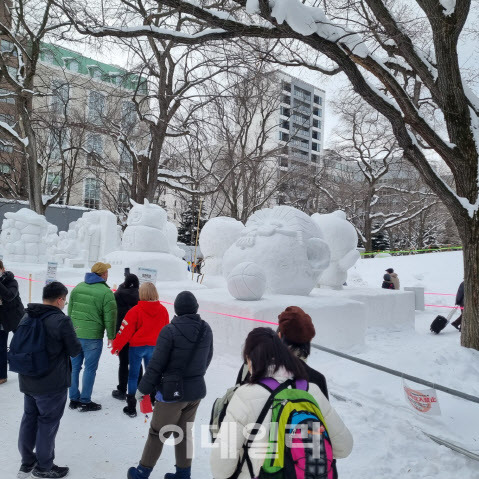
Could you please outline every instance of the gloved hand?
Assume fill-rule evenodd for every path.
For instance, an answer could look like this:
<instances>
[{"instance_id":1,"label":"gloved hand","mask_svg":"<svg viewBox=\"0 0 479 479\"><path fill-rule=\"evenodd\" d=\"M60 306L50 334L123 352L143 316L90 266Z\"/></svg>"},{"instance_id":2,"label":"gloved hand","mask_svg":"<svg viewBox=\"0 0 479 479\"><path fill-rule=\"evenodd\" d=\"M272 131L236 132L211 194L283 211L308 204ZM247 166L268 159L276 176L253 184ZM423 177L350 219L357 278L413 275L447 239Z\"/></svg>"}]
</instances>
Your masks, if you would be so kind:
<instances>
[{"instance_id":1,"label":"gloved hand","mask_svg":"<svg viewBox=\"0 0 479 479\"><path fill-rule=\"evenodd\" d=\"M138 388L135 394L135 397L138 402L140 402L142 401L144 396L146 395L140 391L141 390L138 390Z\"/></svg>"}]
</instances>

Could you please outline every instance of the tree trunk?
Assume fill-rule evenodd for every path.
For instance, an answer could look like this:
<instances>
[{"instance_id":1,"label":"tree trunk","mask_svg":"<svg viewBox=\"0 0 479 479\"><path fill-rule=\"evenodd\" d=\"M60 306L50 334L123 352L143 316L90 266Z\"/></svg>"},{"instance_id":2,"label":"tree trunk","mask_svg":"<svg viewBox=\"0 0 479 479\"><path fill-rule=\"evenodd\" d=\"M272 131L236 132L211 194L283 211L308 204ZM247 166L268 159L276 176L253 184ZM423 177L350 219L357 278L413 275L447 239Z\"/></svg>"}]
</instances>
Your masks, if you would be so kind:
<instances>
[{"instance_id":1,"label":"tree trunk","mask_svg":"<svg viewBox=\"0 0 479 479\"><path fill-rule=\"evenodd\" d=\"M477 212L471 221L463 229L462 241L463 245L464 273L464 291L465 305L463 313L461 332L461 345L469 348L473 348L479 351L479 288L477 287L479 278L479 218Z\"/></svg>"}]
</instances>

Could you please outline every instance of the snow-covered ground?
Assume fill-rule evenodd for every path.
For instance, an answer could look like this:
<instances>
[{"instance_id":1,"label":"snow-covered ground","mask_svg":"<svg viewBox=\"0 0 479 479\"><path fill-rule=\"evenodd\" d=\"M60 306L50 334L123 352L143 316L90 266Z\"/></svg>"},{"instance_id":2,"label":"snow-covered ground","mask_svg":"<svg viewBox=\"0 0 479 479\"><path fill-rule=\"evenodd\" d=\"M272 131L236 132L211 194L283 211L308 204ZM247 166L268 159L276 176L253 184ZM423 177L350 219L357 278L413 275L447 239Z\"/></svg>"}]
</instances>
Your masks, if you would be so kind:
<instances>
[{"instance_id":1,"label":"snow-covered ground","mask_svg":"<svg viewBox=\"0 0 479 479\"><path fill-rule=\"evenodd\" d=\"M339 476L343 478L370 479L410 478L415 479L460 477L466 479L479 479L479 463L433 442L424 435L424 431L456 443L479 454L479 405L439 392L438 396L442 415L437 417L419 417L405 401L400 379L349 361L314 350L309 363L326 375L334 406L353 433L355 444L352 455L338 463ZM142 415L132 420L120 412L123 404L111 397L111 391L117 384L117 360L105 348L97 375L93 399L103 404L103 411L86 414L66 409L57 439L56 460L59 465L70 465L72 479L109 479L126 477L126 468L138 462L148 430L148 423ZM459 332L449 326L438 336L429 333L429 325L435 316L448 310L428 307L425 312L417 312L415 330L397 328L393 331L384 329L368 329L365 345L357 356L479 397L479 352L459 347ZM400 277L402 286L424 286L426 292L454 294L462 278L462 254L458 252L360 260L350 273L348 286L380 287L385 268L393 267ZM192 478L210 478L208 443L201 438L203 425L208 424L212 404L233 382L240 364L241 346L245 337L238 337L236 347L230 354L216 355L207 373L208 396L201 403L196 423L196 452ZM7 383L0 387L0 478L15 477L20 461L17 449L17 435L22 412L22 397L18 390L17 378L12 373ZM165 447L163 454L151 477L158 479L171 470L174 463L173 447ZM454 296L426 295L426 304L454 305ZM222 333L216 333L215 343L222 343ZM58 278L66 282L69 274L61 273ZM38 300L36 288L32 299Z\"/></svg>"}]
</instances>

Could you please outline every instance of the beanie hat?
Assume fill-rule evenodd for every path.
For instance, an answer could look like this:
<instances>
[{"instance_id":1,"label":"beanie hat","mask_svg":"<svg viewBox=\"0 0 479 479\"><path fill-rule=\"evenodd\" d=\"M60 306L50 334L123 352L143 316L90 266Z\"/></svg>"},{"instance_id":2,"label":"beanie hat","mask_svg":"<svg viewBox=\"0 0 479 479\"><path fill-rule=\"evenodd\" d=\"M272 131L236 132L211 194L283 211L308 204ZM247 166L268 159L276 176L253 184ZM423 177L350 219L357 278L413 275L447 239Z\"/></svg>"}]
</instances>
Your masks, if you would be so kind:
<instances>
[{"instance_id":1,"label":"beanie hat","mask_svg":"<svg viewBox=\"0 0 479 479\"><path fill-rule=\"evenodd\" d=\"M128 274L125 276L124 287L127 288L139 288L139 281L138 277L134 274Z\"/></svg>"},{"instance_id":2,"label":"beanie hat","mask_svg":"<svg viewBox=\"0 0 479 479\"><path fill-rule=\"evenodd\" d=\"M315 337L315 329L311 317L303 311L300 307L294 306L289 306L278 316L279 322L279 331L281 335L291 342L298 344L309 343Z\"/></svg>"},{"instance_id":3,"label":"beanie hat","mask_svg":"<svg viewBox=\"0 0 479 479\"><path fill-rule=\"evenodd\" d=\"M92 266L91 271L93 273L100 275L104 274L107 270L111 268L111 266L109 263L97 262Z\"/></svg>"},{"instance_id":4,"label":"beanie hat","mask_svg":"<svg viewBox=\"0 0 479 479\"><path fill-rule=\"evenodd\" d=\"M177 316L188 314L196 314L198 310L199 306L195 296L189 291L184 291L179 293L176 298L174 304L174 309Z\"/></svg>"},{"instance_id":5,"label":"beanie hat","mask_svg":"<svg viewBox=\"0 0 479 479\"><path fill-rule=\"evenodd\" d=\"M385 270L387 273L394 273L394 269L393 268L389 268Z\"/></svg>"},{"instance_id":6,"label":"beanie hat","mask_svg":"<svg viewBox=\"0 0 479 479\"><path fill-rule=\"evenodd\" d=\"M390 282L391 280L391 276L389 274L385 274L383 277L384 281Z\"/></svg>"}]
</instances>

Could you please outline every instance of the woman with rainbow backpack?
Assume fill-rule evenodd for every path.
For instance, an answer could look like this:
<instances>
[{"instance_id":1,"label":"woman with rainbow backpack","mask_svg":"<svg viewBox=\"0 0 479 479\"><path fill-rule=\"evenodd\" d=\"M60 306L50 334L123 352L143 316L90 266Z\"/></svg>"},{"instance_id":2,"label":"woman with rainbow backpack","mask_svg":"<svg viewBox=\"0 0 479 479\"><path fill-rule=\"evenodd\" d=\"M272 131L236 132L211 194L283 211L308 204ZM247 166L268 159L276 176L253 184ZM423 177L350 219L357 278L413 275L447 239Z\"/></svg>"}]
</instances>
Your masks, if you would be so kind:
<instances>
[{"instance_id":1,"label":"woman with rainbow backpack","mask_svg":"<svg viewBox=\"0 0 479 479\"><path fill-rule=\"evenodd\" d=\"M251 375L249 383L237 388L227 408L211 456L211 470L215 479L235 478L240 479L260 478L309 479L333 479L333 459L347 457L352 450L353 440L349 431L316 384L308 382L304 365L289 349L272 329L260 327L251 331L246 339L243 356Z\"/></svg>"}]
</instances>

